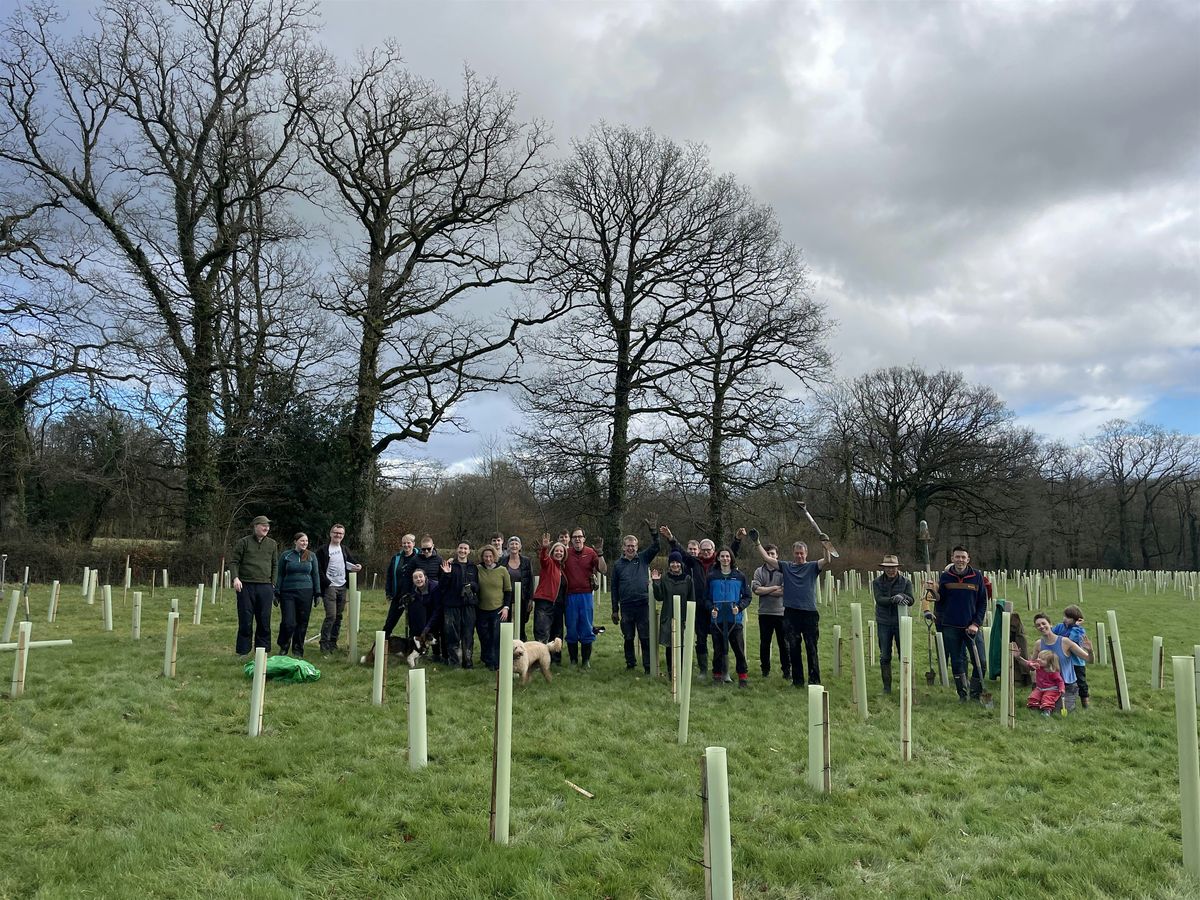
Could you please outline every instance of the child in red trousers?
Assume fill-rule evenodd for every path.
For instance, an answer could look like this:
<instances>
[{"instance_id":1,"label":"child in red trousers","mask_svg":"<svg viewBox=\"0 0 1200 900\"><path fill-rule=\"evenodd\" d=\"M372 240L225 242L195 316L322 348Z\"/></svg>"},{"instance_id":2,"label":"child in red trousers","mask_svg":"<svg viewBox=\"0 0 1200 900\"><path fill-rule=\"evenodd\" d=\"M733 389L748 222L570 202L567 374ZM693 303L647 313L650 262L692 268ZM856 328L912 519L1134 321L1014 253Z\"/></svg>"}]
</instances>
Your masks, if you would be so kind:
<instances>
[{"instance_id":1,"label":"child in red trousers","mask_svg":"<svg viewBox=\"0 0 1200 900\"><path fill-rule=\"evenodd\" d=\"M1035 677L1035 685L1028 698L1027 707L1031 709L1041 709L1043 716L1049 717L1066 688L1059 670L1057 655L1051 650L1042 650L1035 659L1028 660Z\"/></svg>"}]
</instances>

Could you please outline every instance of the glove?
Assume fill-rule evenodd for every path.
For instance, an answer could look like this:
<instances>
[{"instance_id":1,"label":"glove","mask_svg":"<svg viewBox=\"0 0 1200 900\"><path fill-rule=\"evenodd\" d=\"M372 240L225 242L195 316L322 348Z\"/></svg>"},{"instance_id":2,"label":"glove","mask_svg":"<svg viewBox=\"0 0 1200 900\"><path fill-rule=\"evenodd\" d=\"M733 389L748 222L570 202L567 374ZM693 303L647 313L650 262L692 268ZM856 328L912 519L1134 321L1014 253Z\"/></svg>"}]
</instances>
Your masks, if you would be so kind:
<instances>
[{"instance_id":1,"label":"glove","mask_svg":"<svg viewBox=\"0 0 1200 900\"><path fill-rule=\"evenodd\" d=\"M830 542L830 538L827 533L819 532L818 535L818 540L822 542Z\"/></svg>"},{"instance_id":2,"label":"glove","mask_svg":"<svg viewBox=\"0 0 1200 900\"><path fill-rule=\"evenodd\" d=\"M280 593L277 589L273 595L273 606L278 607L280 606Z\"/></svg>"},{"instance_id":3,"label":"glove","mask_svg":"<svg viewBox=\"0 0 1200 900\"><path fill-rule=\"evenodd\" d=\"M755 528L750 528L747 533L749 538L752 542L757 544L759 541L759 531Z\"/></svg>"},{"instance_id":4,"label":"glove","mask_svg":"<svg viewBox=\"0 0 1200 900\"><path fill-rule=\"evenodd\" d=\"M898 594L893 596L893 602L898 605L910 606L914 604L914 599L906 594Z\"/></svg>"},{"instance_id":5,"label":"glove","mask_svg":"<svg viewBox=\"0 0 1200 900\"><path fill-rule=\"evenodd\" d=\"M924 619L928 621L933 621L933 616L932 612L927 610L923 615Z\"/></svg>"},{"instance_id":6,"label":"glove","mask_svg":"<svg viewBox=\"0 0 1200 900\"><path fill-rule=\"evenodd\" d=\"M619 612L614 610L611 617L612 622L615 626L620 624L620 617Z\"/></svg>"}]
</instances>

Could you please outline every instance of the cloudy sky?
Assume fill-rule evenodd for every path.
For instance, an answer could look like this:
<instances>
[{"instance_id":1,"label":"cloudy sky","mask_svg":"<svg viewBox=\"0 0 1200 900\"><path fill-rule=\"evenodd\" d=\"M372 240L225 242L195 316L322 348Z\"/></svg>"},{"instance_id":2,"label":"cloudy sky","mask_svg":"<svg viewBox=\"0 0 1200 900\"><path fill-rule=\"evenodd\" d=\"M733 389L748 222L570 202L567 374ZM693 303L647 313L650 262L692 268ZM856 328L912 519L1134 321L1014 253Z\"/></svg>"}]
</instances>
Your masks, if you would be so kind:
<instances>
[{"instance_id":1,"label":"cloudy sky","mask_svg":"<svg viewBox=\"0 0 1200 900\"><path fill-rule=\"evenodd\" d=\"M839 324L832 338L839 376L914 360L926 368L951 367L995 388L1029 426L1072 442L1112 417L1141 418L1200 434L1200 4L1193 2L697 2L374 2L331 0L323 6L325 41L341 55L395 36L413 70L453 89L465 63L520 95L523 114L552 123L560 151L599 120L651 127L675 140L705 142L717 169L732 172L777 210L789 239L804 250L817 296ZM479 434L438 438L424 452L458 464L478 453Z\"/></svg>"}]
</instances>

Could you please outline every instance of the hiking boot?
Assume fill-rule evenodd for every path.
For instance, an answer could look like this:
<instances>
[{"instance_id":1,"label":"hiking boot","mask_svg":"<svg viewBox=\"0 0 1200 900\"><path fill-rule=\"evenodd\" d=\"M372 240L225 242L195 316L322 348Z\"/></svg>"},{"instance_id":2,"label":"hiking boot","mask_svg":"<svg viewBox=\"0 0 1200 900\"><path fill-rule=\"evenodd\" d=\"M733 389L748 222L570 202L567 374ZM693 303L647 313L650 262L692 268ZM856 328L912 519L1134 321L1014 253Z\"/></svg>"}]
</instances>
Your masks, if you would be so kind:
<instances>
[{"instance_id":1,"label":"hiking boot","mask_svg":"<svg viewBox=\"0 0 1200 900\"><path fill-rule=\"evenodd\" d=\"M749 686L748 677L743 676L738 679L738 688L748 688Z\"/></svg>"}]
</instances>

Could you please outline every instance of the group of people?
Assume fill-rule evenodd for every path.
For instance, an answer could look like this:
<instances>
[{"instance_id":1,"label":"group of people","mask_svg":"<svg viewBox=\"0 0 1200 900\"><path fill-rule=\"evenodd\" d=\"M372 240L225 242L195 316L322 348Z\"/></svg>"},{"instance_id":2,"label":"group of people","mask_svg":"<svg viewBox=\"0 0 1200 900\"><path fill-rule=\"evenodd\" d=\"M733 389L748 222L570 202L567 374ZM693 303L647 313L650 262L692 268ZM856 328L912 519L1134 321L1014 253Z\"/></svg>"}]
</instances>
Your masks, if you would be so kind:
<instances>
[{"instance_id":1,"label":"group of people","mask_svg":"<svg viewBox=\"0 0 1200 900\"><path fill-rule=\"evenodd\" d=\"M362 570L362 566L344 545L345 527L337 523L330 529L328 541L313 552L307 533L296 533L291 549L281 553L277 542L269 537L271 522L265 515L253 518L251 533L238 540L230 552L228 565L237 599L238 624L235 651L238 656L248 655L257 647L271 648L271 613L273 604L281 609L277 641L279 654L302 657L312 610L319 599L323 604L325 616L320 633L320 648L324 653L336 650L347 599L348 575Z\"/></svg>"},{"instance_id":2,"label":"group of people","mask_svg":"<svg viewBox=\"0 0 1200 900\"><path fill-rule=\"evenodd\" d=\"M925 581L922 608L924 618L941 636L960 702L980 699L983 691L985 649L981 633L991 595L991 585L982 571L971 566L968 548L957 546L951 551L951 562L935 580ZM1083 612L1073 604L1064 610L1062 623L1053 624L1045 613L1036 614L1033 622L1040 636L1031 651L1027 646L1019 617L1013 616L1009 634L996 641L997 652L1005 652L1005 639L1018 671L1034 682L1027 706L1048 716L1056 709L1073 712L1077 701L1085 708L1090 704L1085 667L1092 658L1092 646L1085 633ZM892 691L892 648L899 652L899 610L916 602L911 580L900 572L899 558L891 554L882 558L880 575L872 582L880 655L880 669L884 692Z\"/></svg>"},{"instance_id":3,"label":"group of people","mask_svg":"<svg viewBox=\"0 0 1200 900\"><path fill-rule=\"evenodd\" d=\"M711 539L693 539L682 545L665 524L656 529L645 523L650 538L644 549L637 535L627 534L611 567L604 557L602 538L589 547L582 527L560 533L556 542L543 533L537 547L537 575L520 537L496 533L476 553L469 540L458 541L452 554L442 558L431 535L405 534L387 567L383 586L389 607L382 630L390 637L405 620L406 635L431 646L435 661L449 668L473 669L477 639L481 664L494 671L500 663L500 624L511 619L517 590L522 600L520 623L513 623L522 641L533 640L549 644L563 637L571 665L589 670L594 642L605 629L594 624L595 595L601 575L608 575L612 623L621 627L626 668L637 668L639 643L642 669L649 671L650 648L649 617L659 603L659 643L669 644L676 596L685 626L688 603L696 602L695 651L700 677L708 677L710 639L712 683L749 685L744 626L747 610L757 599L761 676L770 677L774 645L783 678L798 687L821 683L816 581L831 562L831 544L823 533L824 556L810 562L806 542L794 542L791 561L781 560L778 545L760 542L757 530L739 528L729 547L718 550ZM269 536L270 520L258 515L249 534L235 544L229 562L240 617L235 651L241 656L271 644L271 605L279 606L278 653L303 656L310 615L319 598L326 612L320 635L321 652L336 652L345 607L348 575L363 568L344 543L345 527L334 524L324 545L311 552L307 534L299 533L284 553ZM940 633L960 701L978 700L983 692L985 654L981 631L992 589L983 572L970 566L970 553L959 545L936 581L925 581L922 609L926 621ZM1021 632L1010 648L1019 671L1035 682L1027 705L1048 715L1055 708L1089 704L1085 669L1092 653L1078 606L1069 606L1057 625L1040 612L1033 621L1041 637L1028 652ZM901 572L898 556L888 555L872 585L883 691L891 692L893 648L899 653L899 610L917 602L912 581ZM736 563L747 537L752 545L753 575L748 579ZM652 565L666 547L666 571Z\"/></svg>"}]
</instances>

